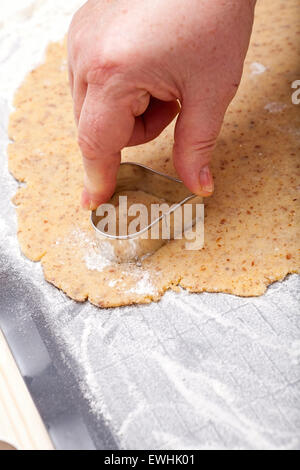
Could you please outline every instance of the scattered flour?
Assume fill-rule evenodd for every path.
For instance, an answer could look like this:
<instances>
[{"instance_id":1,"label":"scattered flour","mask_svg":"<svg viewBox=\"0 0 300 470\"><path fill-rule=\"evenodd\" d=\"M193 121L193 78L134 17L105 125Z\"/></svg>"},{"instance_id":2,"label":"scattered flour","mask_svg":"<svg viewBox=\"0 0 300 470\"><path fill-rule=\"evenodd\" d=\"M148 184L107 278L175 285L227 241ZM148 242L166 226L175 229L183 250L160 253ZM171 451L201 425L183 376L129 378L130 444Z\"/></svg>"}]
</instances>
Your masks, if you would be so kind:
<instances>
[{"instance_id":1,"label":"scattered flour","mask_svg":"<svg viewBox=\"0 0 300 470\"><path fill-rule=\"evenodd\" d=\"M102 272L106 267L111 265L116 262L115 252L113 246L108 242L102 241L104 242L99 242L98 246L93 244L87 247L86 252L84 256L85 263L88 269L91 270Z\"/></svg>"},{"instance_id":2,"label":"scattered flour","mask_svg":"<svg viewBox=\"0 0 300 470\"><path fill-rule=\"evenodd\" d=\"M0 3L0 44L4 46L1 48L0 53L1 75L6 78L0 82L0 98L12 100L13 95L29 70L37 66L43 58L46 48L50 41L56 41L62 39L67 31L72 16L77 9L85 3L85 0L67 0L63 2L60 0L16 0L6 1L2 0Z\"/></svg>"},{"instance_id":3,"label":"scattered flour","mask_svg":"<svg viewBox=\"0 0 300 470\"><path fill-rule=\"evenodd\" d=\"M66 239L68 244L75 245L79 244L83 252L83 259L86 265L89 270L101 272L110 266L119 265L118 259L116 257L114 247L111 242L93 237L88 233L79 229L74 229ZM124 279L128 278L132 279L134 286L127 291L129 292L142 295L154 295L157 293L157 289L154 285L149 272L143 267L140 260L135 260L134 261L121 263L123 268L122 275L120 279L111 279L109 282L109 287L114 287L118 290L124 290ZM134 253L135 245L134 240L129 240L128 247L129 251ZM61 244L62 240L55 242Z\"/></svg>"},{"instance_id":4,"label":"scattered flour","mask_svg":"<svg viewBox=\"0 0 300 470\"><path fill-rule=\"evenodd\" d=\"M151 281L149 273L147 271L145 272L141 271L141 277L134 288L132 288L128 291L130 292L143 295L143 294L147 294L151 295L156 293L156 289L153 285Z\"/></svg>"},{"instance_id":5,"label":"scattered flour","mask_svg":"<svg viewBox=\"0 0 300 470\"><path fill-rule=\"evenodd\" d=\"M83 258L87 267L89 270L102 272L106 267L116 263L116 259L115 255L114 248L109 241L97 240L97 238L93 237L87 232L77 228L71 231L71 232L66 238L67 243L76 246L79 242L79 245L83 252ZM56 243L62 243L60 241Z\"/></svg>"},{"instance_id":6,"label":"scattered flour","mask_svg":"<svg viewBox=\"0 0 300 470\"><path fill-rule=\"evenodd\" d=\"M112 265L111 260L107 258L100 253L94 252L91 249L84 257L85 263L88 269L94 271L99 271L99 272L103 271L106 267Z\"/></svg>"}]
</instances>

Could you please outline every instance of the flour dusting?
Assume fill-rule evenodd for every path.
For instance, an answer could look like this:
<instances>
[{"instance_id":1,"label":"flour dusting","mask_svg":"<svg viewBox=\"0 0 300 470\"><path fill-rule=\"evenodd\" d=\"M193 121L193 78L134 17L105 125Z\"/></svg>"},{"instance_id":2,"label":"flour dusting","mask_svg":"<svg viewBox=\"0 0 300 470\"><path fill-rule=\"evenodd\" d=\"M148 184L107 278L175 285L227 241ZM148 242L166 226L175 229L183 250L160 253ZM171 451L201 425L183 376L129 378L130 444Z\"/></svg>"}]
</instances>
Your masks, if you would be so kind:
<instances>
[{"instance_id":1,"label":"flour dusting","mask_svg":"<svg viewBox=\"0 0 300 470\"><path fill-rule=\"evenodd\" d=\"M111 241L99 238L92 233L76 228L71 231L63 242L81 248L84 263L89 270L101 272L110 267L121 266L115 252L115 248ZM134 259L129 262L122 262L121 264L123 269L120 277L116 279L113 278L108 281L108 286L117 290L115 291L124 292L127 288L127 292L134 294L152 296L158 293L153 277L142 264L142 260ZM128 253L133 254L136 246L134 240L125 241L125 250L128 246ZM126 280L134 286L126 288ZM62 244L61 239L55 243Z\"/></svg>"},{"instance_id":2,"label":"flour dusting","mask_svg":"<svg viewBox=\"0 0 300 470\"><path fill-rule=\"evenodd\" d=\"M0 85L0 179L2 194L0 201L0 275L15 277L25 292L29 292L35 308L29 311L26 301L18 304L20 319L32 316L41 328L43 339L57 345L66 365L76 376L75 386L81 390L90 407L89 426L99 448L104 444L99 437L102 419L108 423L119 446L122 450L143 449L256 449L269 448L299 449L300 397L299 393L300 367L299 276L294 275L271 286L265 295L258 298L241 298L223 294L197 294L168 292L158 304L100 310L89 304L77 304L44 280L40 263L31 262L21 255L16 236L17 228L15 213L10 201L18 186L7 170L6 148L8 141L6 130L8 112L12 105L12 96L26 73L42 59L47 41L63 37L72 14L83 1L71 0L11 0L0 2L0 60L1 64ZM91 235L76 228L69 238L70 243L78 237L91 267L102 270L104 264L100 253L96 254ZM148 272L133 264L125 267L123 276L132 276L136 288L153 289L152 280L146 277ZM110 287L122 289L122 279L110 279ZM7 314L16 315L15 301L8 307ZM63 377L64 370L59 362L53 364ZM28 377L35 376L28 361L27 365ZM1 305L4 313L7 306Z\"/></svg>"},{"instance_id":3,"label":"flour dusting","mask_svg":"<svg viewBox=\"0 0 300 470\"><path fill-rule=\"evenodd\" d=\"M104 242L99 242L99 245L92 244L91 246L87 247L87 251L84 257L85 263L88 269L91 270L102 272L104 268L111 265L116 262L116 258L113 246L108 242L102 241Z\"/></svg>"},{"instance_id":4,"label":"flour dusting","mask_svg":"<svg viewBox=\"0 0 300 470\"><path fill-rule=\"evenodd\" d=\"M112 264L110 259L106 258L103 254L99 253L96 252L91 249L84 257L85 263L87 268L92 271L97 271L102 272L106 267L111 265Z\"/></svg>"},{"instance_id":5,"label":"flour dusting","mask_svg":"<svg viewBox=\"0 0 300 470\"><path fill-rule=\"evenodd\" d=\"M135 286L128 291L130 292L143 295L144 294L154 295L157 291L157 290L153 285L150 278L150 274L147 272L142 272L141 274L141 278L140 278Z\"/></svg>"}]
</instances>

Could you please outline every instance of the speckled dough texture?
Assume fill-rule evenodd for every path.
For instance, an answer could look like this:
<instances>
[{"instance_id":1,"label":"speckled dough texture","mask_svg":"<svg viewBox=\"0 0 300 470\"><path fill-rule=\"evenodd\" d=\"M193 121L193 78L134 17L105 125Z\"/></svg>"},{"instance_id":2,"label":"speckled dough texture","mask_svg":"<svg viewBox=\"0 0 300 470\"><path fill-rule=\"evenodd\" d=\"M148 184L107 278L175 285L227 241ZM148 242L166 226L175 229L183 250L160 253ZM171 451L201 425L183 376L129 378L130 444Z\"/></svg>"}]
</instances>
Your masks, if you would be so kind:
<instances>
[{"instance_id":1,"label":"speckled dough texture","mask_svg":"<svg viewBox=\"0 0 300 470\"><path fill-rule=\"evenodd\" d=\"M104 257L89 222L89 214L79 208L83 172L81 157L76 141L76 131L67 79L65 44L50 44L45 63L30 73L14 99L16 110L11 117L9 133L13 142L9 147L9 168L16 179L27 184L20 187L14 199L17 208L19 229L18 236L22 252L32 261L41 261L46 279L78 301L90 300L95 305L106 307L148 302L159 299L167 289L182 287L194 292L206 291L231 293L242 296L257 296L262 294L270 283L282 279L289 273L299 272L299 205L300 183L299 177L300 109L291 100L293 80L300 79L299 35L300 31L299 0L265 0L258 3L253 37L245 66L243 81L236 98L228 110L222 132L219 138L212 167L215 177L216 189L214 195L206 201L205 234L205 247L199 252L184 251L184 241L172 241L144 260L141 265L131 264L118 265ZM172 158L173 124L156 141L136 148L126 149L123 153L123 161L135 161L173 175Z\"/></svg>"}]
</instances>

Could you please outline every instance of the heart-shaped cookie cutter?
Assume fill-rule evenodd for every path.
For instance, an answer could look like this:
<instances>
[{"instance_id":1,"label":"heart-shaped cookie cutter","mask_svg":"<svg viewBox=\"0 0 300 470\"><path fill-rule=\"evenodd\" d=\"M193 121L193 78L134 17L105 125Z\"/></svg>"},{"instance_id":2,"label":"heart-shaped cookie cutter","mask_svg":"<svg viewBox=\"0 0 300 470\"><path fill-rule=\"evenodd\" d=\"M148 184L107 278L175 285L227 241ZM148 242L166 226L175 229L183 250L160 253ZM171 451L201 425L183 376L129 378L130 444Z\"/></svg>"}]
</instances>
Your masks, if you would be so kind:
<instances>
[{"instance_id":1,"label":"heart-shaped cookie cutter","mask_svg":"<svg viewBox=\"0 0 300 470\"><path fill-rule=\"evenodd\" d=\"M183 205L187 203L192 204L202 203L202 198L189 191L179 179L167 175L140 164L128 162L123 162L120 166L117 177L116 189L114 194L129 191L142 191L150 194L168 203L172 204L171 208L137 232L124 235L117 235L106 232L99 229L98 225L100 218L97 214L97 209L91 212L91 223L96 232L102 237L113 240L127 240L139 238L144 234L152 229L155 224L162 224L167 221L170 225L170 215L172 215L171 228L170 233L175 234L180 237L186 228L181 218L177 218L175 216L176 211L181 210ZM190 229L195 222L194 218L190 223ZM179 224L175 225L177 219L179 219Z\"/></svg>"}]
</instances>

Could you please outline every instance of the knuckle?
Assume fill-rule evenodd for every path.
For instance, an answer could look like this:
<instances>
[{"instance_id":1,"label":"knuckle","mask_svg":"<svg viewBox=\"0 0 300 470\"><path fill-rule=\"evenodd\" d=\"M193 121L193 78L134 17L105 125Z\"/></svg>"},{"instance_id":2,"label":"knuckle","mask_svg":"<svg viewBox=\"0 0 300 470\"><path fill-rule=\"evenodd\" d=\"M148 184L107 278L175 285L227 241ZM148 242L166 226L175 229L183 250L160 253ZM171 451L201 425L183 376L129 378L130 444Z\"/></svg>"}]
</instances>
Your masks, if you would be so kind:
<instances>
[{"instance_id":1,"label":"knuckle","mask_svg":"<svg viewBox=\"0 0 300 470\"><path fill-rule=\"evenodd\" d=\"M77 26L76 21L74 26L71 25L68 36L68 43L69 57L78 69L80 67L87 83L94 84L103 84L108 79L113 76L116 71L121 67L123 62L117 49L117 48L108 47L102 37L91 47L90 41L86 33L86 30Z\"/></svg>"},{"instance_id":2,"label":"knuckle","mask_svg":"<svg viewBox=\"0 0 300 470\"><path fill-rule=\"evenodd\" d=\"M78 144L84 157L90 160L95 160L97 157L97 144L94 143L92 139L85 134L79 132L78 137Z\"/></svg>"},{"instance_id":3,"label":"knuckle","mask_svg":"<svg viewBox=\"0 0 300 470\"><path fill-rule=\"evenodd\" d=\"M212 157L213 152L215 148L216 142L216 137L212 137L206 140L202 139L197 140L185 139L179 139L175 141L174 148L174 154L180 161L185 159L189 160L200 159L205 164L209 163Z\"/></svg>"},{"instance_id":4,"label":"knuckle","mask_svg":"<svg viewBox=\"0 0 300 470\"><path fill-rule=\"evenodd\" d=\"M209 138L211 139L197 141L192 143L191 146L193 151L195 151L195 153L208 153L212 152L215 146L216 140L215 138Z\"/></svg>"},{"instance_id":5,"label":"knuckle","mask_svg":"<svg viewBox=\"0 0 300 470\"><path fill-rule=\"evenodd\" d=\"M177 133L177 137L175 140L175 144L176 146L184 149L189 147L189 151L197 152L202 153L207 152L207 153L213 150L215 146L218 133L214 131L210 131L210 135L208 135L204 138L199 137L195 139L186 132L184 131L180 133Z\"/></svg>"},{"instance_id":6,"label":"knuckle","mask_svg":"<svg viewBox=\"0 0 300 470\"><path fill-rule=\"evenodd\" d=\"M118 66L116 61L103 54L101 51L93 53L89 59L87 77L87 82L90 84L101 84L112 76L116 70Z\"/></svg>"}]
</instances>

